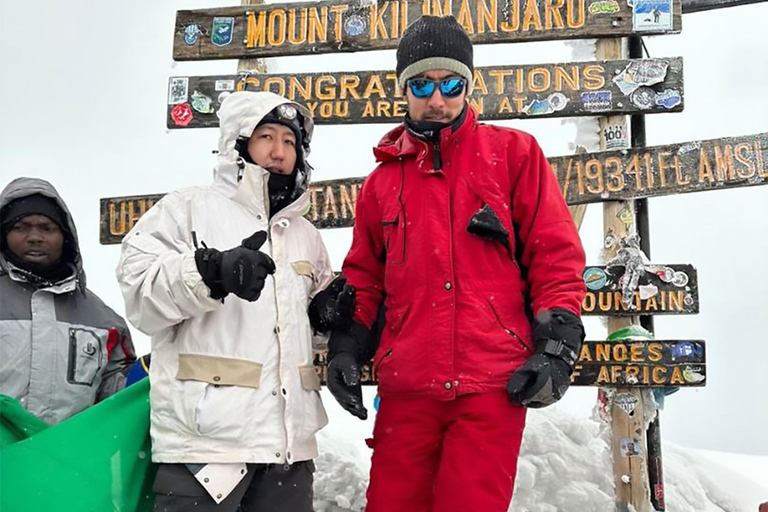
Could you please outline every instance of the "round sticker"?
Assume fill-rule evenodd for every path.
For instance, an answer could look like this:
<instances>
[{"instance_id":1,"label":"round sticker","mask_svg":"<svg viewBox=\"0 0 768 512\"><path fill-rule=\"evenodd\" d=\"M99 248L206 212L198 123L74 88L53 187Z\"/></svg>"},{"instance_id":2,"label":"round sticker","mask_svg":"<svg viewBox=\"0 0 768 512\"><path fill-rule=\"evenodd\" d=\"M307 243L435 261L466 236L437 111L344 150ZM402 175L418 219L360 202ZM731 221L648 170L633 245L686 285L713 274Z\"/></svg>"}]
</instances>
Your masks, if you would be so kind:
<instances>
[{"instance_id":1,"label":"round sticker","mask_svg":"<svg viewBox=\"0 0 768 512\"><path fill-rule=\"evenodd\" d=\"M587 288L594 291L599 290L605 287L607 280L607 276L605 272L602 268L595 267L591 267L586 269L583 275L584 280L586 284Z\"/></svg>"},{"instance_id":2,"label":"round sticker","mask_svg":"<svg viewBox=\"0 0 768 512\"><path fill-rule=\"evenodd\" d=\"M689 277L685 272L679 271L674 273L674 278L673 276L672 282L675 286L679 287L683 287L687 285L689 281Z\"/></svg>"}]
</instances>

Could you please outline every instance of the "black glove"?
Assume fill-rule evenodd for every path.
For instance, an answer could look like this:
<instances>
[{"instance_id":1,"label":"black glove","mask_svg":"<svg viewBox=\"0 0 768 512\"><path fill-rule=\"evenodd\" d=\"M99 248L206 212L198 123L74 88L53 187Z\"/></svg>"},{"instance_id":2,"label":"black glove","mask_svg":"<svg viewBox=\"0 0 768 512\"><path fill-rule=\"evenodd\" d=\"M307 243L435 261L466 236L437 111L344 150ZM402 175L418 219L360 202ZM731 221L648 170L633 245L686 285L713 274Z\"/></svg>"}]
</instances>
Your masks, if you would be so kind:
<instances>
[{"instance_id":1,"label":"black glove","mask_svg":"<svg viewBox=\"0 0 768 512\"><path fill-rule=\"evenodd\" d=\"M243 241L241 246L222 252L215 249L206 248L197 250L195 254L196 265L205 283L211 291L210 296L215 299L224 299L230 292L243 299L252 302L258 299L264 286L267 275L275 273L275 264L269 256L259 250L267 238L267 232L259 231Z\"/></svg>"},{"instance_id":2,"label":"black glove","mask_svg":"<svg viewBox=\"0 0 768 512\"><path fill-rule=\"evenodd\" d=\"M584 329L580 318L567 310L556 309L539 314L534 322L533 333L536 351L526 362L512 374L506 388L512 403L532 408L542 408L555 403L564 395L570 384L570 378L579 355L580 349L585 336Z\"/></svg>"},{"instance_id":3,"label":"black glove","mask_svg":"<svg viewBox=\"0 0 768 512\"><path fill-rule=\"evenodd\" d=\"M363 420L367 419L367 410L363 405L362 394L361 375L360 366L357 362L352 354L345 352L341 352L330 359L327 366L327 385L332 394L339 404L346 410L353 415Z\"/></svg>"},{"instance_id":4,"label":"black glove","mask_svg":"<svg viewBox=\"0 0 768 512\"><path fill-rule=\"evenodd\" d=\"M336 278L323 290L316 294L309 304L308 313L311 325L315 332L326 333L333 329L344 330L348 328L354 314L356 302L355 297L355 287L346 284L346 277L341 275Z\"/></svg>"},{"instance_id":5,"label":"black glove","mask_svg":"<svg viewBox=\"0 0 768 512\"><path fill-rule=\"evenodd\" d=\"M347 331L333 329L329 342L329 348L327 372L327 385L336 400L342 407L353 415L363 420L367 419L367 410L362 403L361 366L372 358L378 345L378 338L374 337L370 330L356 321L352 321Z\"/></svg>"}]
</instances>

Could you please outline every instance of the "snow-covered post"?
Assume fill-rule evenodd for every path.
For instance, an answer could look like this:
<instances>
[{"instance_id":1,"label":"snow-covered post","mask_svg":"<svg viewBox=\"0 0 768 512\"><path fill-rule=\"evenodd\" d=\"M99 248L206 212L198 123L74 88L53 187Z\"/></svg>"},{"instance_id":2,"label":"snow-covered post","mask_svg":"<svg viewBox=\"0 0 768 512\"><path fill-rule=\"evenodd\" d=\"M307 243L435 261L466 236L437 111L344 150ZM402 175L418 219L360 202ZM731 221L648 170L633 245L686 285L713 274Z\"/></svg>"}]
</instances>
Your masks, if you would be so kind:
<instances>
[{"instance_id":1,"label":"snow-covered post","mask_svg":"<svg viewBox=\"0 0 768 512\"><path fill-rule=\"evenodd\" d=\"M619 407L611 407L612 458L614 471L615 495L617 510L626 512L631 507L638 512L647 512L651 510L646 468L646 456L643 449L639 455L630 456L622 451L622 440L640 440L640 447L646 446L645 433L644 400L641 388L616 388L613 392L633 395L637 400L637 404L632 415L627 414ZM636 216L634 200L604 202L603 211L605 261L609 261L617 256L620 245L618 241L636 233ZM600 150L628 148L628 129L626 116L603 116L598 119L600 127ZM598 39L596 54L599 60L621 59L624 55L621 38ZM607 324L609 334L632 325L638 325L638 317L608 317ZM627 145L623 148L617 147L616 141ZM615 243L608 243L609 239Z\"/></svg>"}]
</instances>

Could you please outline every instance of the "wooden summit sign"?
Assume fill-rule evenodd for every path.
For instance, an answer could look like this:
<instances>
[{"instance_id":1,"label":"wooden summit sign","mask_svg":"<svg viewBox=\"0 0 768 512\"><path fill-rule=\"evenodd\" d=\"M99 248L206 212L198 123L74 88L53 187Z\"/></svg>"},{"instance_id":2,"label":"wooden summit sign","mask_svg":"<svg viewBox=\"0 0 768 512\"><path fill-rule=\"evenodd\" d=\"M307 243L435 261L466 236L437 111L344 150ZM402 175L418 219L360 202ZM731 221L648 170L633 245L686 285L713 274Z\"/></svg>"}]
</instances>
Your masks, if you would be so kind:
<instances>
[{"instance_id":1,"label":"wooden summit sign","mask_svg":"<svg viewBox=\"0 0 768 512\"><path fill-rule=\"evenodd\" d=\"M177 11L176 26L173 43L173 59L178 60L198 60L252 58L389 49L396 47L406 27L423 14L442 16L452 14L466 30L474 44L484 44L565 39L677 33L681 30L681 0L636 0L631 8L626 1L614 0L477 0L366 1L322 0L317 2L283 3Z\"/></svg>"},{"instance_id":2,"label":"wooden summit sign","mask_svg":"<svg viewBox=\"0 0 768 512\"><path fill-rule=\"evenodd\" d=\"M591 266L586 268L583 275L588 291L582 304L582 314L586 316L617 316L675 314L697 314L699 310L698 283L696 269L690 265L666 265L650 264L637 271L637 284L625 293L622 288L625 281L633 278L632 274L627 272L625 266Z\"/></svg>"},{"instance_id":3,"label":"wooden summit sign","mask_svg":"<svg viewBox=\"0 0 768 512\"><path fill-rule=\"evenodd\" d=\"M620 199L660 196L719 189L764 185L768 185L768 133L747 136L692 142L681 144L549 158L549 162L556 173L568 205L591 203ZM311 207L308 217L318 228L349 227L353 225L356 199L364 178L363 177L314 182L310 188ZM161 198L163 194L104 198L100 199L100 243L105 244L119 243L146 210Z\"/></svg>"},{"instance_id":4,"label":"wooden summit sign","mask_svg":"<svg viewBox=\"0 0 768 512\"><path fill-rule=\"evenodd\" d=\"M706 385L706 373L705 342L701 340L673 340L653 341L645 340L633 341L585 341L582 346L580 356L571 379L573 386L606 386L657 387L676 386L701 387ZM362 381L363 385L375 385L377 381L376 374L372 363L367 363L361 369ZM314 365L322 384L326 384L326 353L315 355ZM631 404L620 404L623 408Z\"/></svg>"},{"instance_id":5,"label":"wooden summit sign","mask_svg":"<svg viewBox=\"0 0 768 512\"><path fill-rule=\"evenodd\" d=\"M603 61L515 66L495 66L475 68L470 101L484 120L550 117L564 117L645 113L679 112L683 110L683 62L681 58ZM216 113L223 99L233 91L246 90L274 92L306 106L317 124L391 123L400 122L406 111L406 100L396 84L397 80L394 71L351 72L170 77L167 113L167 128L201 128L218 126L219 119Z\"/></svg>"}]
</instances>

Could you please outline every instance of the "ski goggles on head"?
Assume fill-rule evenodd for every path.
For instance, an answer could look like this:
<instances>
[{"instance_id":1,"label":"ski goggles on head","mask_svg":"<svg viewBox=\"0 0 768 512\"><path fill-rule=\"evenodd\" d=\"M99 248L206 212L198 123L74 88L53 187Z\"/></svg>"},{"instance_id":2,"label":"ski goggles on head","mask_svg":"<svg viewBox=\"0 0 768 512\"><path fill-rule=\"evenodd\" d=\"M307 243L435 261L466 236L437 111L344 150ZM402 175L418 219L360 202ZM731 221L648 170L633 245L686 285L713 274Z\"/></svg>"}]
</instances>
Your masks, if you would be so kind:
<instances>
[{"instance_id":1,"label":"ski goggles on head","mask_svg":"<svg viewBox=\"0 0 768 512\"><path fill-rule=\"evenodd\" d=\"M441 95L446 98L454 98L459 96L465 89L467 85L467 79L460 77L450 77L439 81L422 78L415 78L409 79L406 83L414 97L421 99L430 98L434 93L436 88L439 88Z\"/></svg>"}]
</instances>

